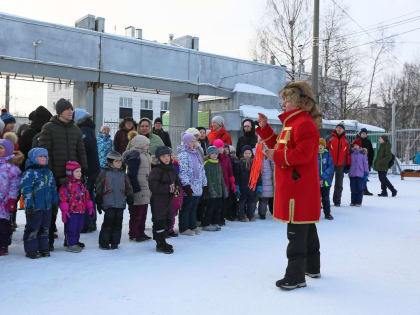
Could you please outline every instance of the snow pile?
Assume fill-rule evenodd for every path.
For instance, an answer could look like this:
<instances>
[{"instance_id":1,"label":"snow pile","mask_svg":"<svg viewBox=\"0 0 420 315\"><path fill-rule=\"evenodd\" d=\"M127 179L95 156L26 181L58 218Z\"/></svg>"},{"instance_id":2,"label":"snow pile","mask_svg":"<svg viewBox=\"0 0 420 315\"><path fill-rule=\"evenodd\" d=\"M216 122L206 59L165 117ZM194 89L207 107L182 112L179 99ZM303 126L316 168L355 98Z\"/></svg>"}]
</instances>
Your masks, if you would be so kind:
<instances>
[{"instance_id":1,"label":"snow pile","mask_svg":"<svg viewBox=\"0 0 420 315\"><path fill-rule=\"evenodd\" d=\"M252 94L265 95L277 97L279 96L270 91L265 89L258 86L242 83L236 83L234 88L233 92L247 93Z\"/></svg>"},{"instance_id":2,"label":"snow pile","mask_svg":"<svg viewBox=\"0 0 420 315\"><path fill-rule=\"evenodd\" d=\"M420 180L408 179L402 181L397 177L389 177L399 192L396 198L365 197L361 208L349 207L350 195L348 177L344 182L342 208L331 208L335 221L322 220L317 226L321 243L321 279L307 279L308 287L288 292L282 291L275 287L274 282L283 277L286 265L286 225L270 218L247 223L228 222L221 232L207 232L195 237L182 236L169 239L175 250L173 255L156 254L154 241L135 243L128 240L128 210L124 214L122 243L119 250L105 251L98 249L98 232L82 235L81 241L86 243L86 249L80 254L63 252L63 224L57 219L59 238L56 242L56 251L48 258L30 260L24 257L22 239L25 212L18 212L18 231L14 234L9 256L0 257L0 286L2 294L2 314L41 314L45 315L104 314L145 314L254 315L258 314L387 315L418 315L420 308L420 275L419 271L420 209L419 202ZM380 183L373 174L368 186L373 193L380 193ZM152 235L149 210L146 233ZM98 229L104 216L100 215L98 221Z\"/></svg>"},{"instance_id":3,"label":"snow pile","mask_svg":"<svg viewBox=\"0 0 420 315\"><path fill-rule=\"evenodd\" d=\"M369 131L381 132L385 132L385 129L375 126L367 124L360 123L356 120L327 120L323 119L323 123L325 127L325 125L329 125L333 128L338 124L342 122L344 122L344 126L349 130L359 131L363 128L365 128Z\"/></svg>"},{"instance_id":4,"label":"snow pile","mask_svg":"<svg viewBox=\"0 0 420 315\"><path fill-rule=\"evenodd\" d=\"M248 118L257 119L258 117L258 113L262 113L266 115L269 120L274 120L279 124L280 122L278 118L278 116L282 113L277 109L268 109L260 106L248 105L241 105L239 109L240 109L241 113L241 117Z\"/></svg>"}]
</instances>

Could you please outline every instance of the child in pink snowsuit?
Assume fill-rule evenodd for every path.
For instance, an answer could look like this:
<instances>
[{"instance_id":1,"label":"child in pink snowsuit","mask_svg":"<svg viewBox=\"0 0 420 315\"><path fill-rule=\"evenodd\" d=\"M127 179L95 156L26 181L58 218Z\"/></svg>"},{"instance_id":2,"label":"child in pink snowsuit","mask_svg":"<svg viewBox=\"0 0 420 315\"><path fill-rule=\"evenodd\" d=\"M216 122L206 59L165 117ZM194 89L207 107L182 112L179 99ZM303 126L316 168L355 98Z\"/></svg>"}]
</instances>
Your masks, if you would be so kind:
<instances>
[{"instance_id":1,"label":"child in pink snowsuit","mask_svg":"<svg viewBox=\"0 0 420 315\"><path fill-rule=\"evenodd\" d=\"M66 165L66 174L69 181L68 183L62 185L59 190L60 207L62 214L62 219L64 223L64 231L66 239L66 251L78 253L84 248L84 244L79 242L80 237L80 233L83 228L84 222L84 214L87 209L92 216L93 212L93 204L90 198L89 193L85 187L81 179L82 174L80 164L74 161L68 161Z\"/></svg>"}]
</instances>

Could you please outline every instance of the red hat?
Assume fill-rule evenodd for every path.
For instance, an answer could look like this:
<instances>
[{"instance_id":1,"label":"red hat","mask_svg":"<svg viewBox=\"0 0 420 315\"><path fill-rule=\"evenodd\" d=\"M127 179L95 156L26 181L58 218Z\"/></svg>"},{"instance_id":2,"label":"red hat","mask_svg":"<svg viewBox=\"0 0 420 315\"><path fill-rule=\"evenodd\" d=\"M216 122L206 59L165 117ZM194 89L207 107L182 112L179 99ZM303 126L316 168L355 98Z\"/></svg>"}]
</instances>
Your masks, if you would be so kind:
<instances>
[{"instance_id":1,"label":"red hat","mask_svg":"<svg viewBox=\"0 0 420 315\"><path fill-rule=\"evenodd\" d=\"M73 175L74 171L79 168L81 168L80 164L78 162L74 161L68 161L66 164L66 174L67 176L70 180L74 180L75 179Z\"/></svg>"},{"instance_id":2,"label":"red hat","mask_svg":"<svg viewBox=\"0 0 420 315\"><path fill-rule=\"evenodd\" d=\"M218 139L214 141L213 145L217 148L225 147L224 146L224 144L222 140L220 139Z\"/></svg>"},{"instance_id":3,"label":"red hat","mask_svg":"<svg viewBox=\"0 0 420 315\"><path fill-rule=\"evenodd\" d=\"M362 147L362 142L360 138L356 138L353 142L353 145L359 145L357 146Z\"/></svg>"}]
</instances>

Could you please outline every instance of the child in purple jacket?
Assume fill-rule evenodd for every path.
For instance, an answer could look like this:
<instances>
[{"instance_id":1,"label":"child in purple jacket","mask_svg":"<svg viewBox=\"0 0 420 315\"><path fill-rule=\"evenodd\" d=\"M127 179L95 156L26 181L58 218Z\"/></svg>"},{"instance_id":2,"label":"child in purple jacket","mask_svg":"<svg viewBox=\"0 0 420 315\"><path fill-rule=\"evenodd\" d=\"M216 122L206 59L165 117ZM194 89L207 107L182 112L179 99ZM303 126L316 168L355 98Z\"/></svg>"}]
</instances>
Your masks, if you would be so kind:
<instances>
[{"instance_id":1,"label":"child in purple jacket","mask_svg":"<svg viewBox=\"0 0 420 315\"><path fill-rule=\"evenodd\" d=\"M355 206L360 207L362 203L364 186L364 178L368 176L369 170L367 154L367 150L361 147L362 145L361 140L362 139L358 138L354 140L353 145L351 156L351 162L349 174L350 179L351 197L351 202L350 206Z\"/></svg>"}]
</instances>

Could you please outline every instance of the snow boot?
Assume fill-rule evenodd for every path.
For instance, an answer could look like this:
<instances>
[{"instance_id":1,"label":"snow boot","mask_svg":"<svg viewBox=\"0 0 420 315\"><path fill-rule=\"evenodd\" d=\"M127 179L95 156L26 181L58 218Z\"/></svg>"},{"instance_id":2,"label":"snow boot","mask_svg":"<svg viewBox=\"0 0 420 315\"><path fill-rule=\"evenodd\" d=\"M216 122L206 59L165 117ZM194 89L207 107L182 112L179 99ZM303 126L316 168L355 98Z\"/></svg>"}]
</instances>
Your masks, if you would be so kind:
<instances>
[{"instance_id":1,"label":"snow boot","mask_svg":"<svg viewBox=\"0 0 420 315\"><path fill-rule=\"evenodd\" d=\"M363 205L359 204L355 204L356 207L361 207Z\"/></svg>"},{"instance_id":2,"label":"snow boot","mask_svg":"<svg viewBox=\"0 0 420 315\"><path fill-rule=\"evenodd\" d=\"M26 257L32 259L37 259L41 257L41 255L37 252L39 251L36 251L32 252L28 252L26 253Z\"/></svg>"},{"instance_id":3,"label":"snow boot","mask_svg":"<svg viewBox=\"0 0 420 315\"><path fill-rule=\"evenodd\" d=\"M304 274L312 278L319 278L321 277L321 273L311 273L307 272Z\"/></svg>"},{"instance_id":4,"label":"snow boot","mask_svg":"<svg viewBox=\"0 0 420 315\"><path fill-rule=\"evenodd\" d=\"M203 231L208 231L213 232L217 231L217 227L214 225L207 225L209 226L204 226L203 229Z\"/></svg>"},{"instance_id":5,"label":"snow boot","mask_svg":"<svg viewBox=\"0 0 420 315\"><path fill-rule=\"evenodd\" d=\"M193 236L195 235L194 231L193 231L189 229L188 229L183 232L179 234L189 236Z\"/></svg>"},{"instance_id":6,"label":"snow boot","mask_svg":"<svg viewBox=\"0 0 420 315\"><path fill-rule=\"evenodd\" d=\"M395 188L392 192L392 197L395 197L397 195L397 191Z\"/></svg>"},{"instance_id":7,"label":"snow boot","mask_svg":"<svg viewBox=\"0 0 420 315\"><path fill-rule=\"evenodd\" d=\"M103 250L110 250L111 248L109 244L105 245L103 245L99 244L99 248Z\"/></svg>"},{"instance_id":8,"label":"snow boot","mask_svg":"<svg viewBox=\"0 0 420 315\"><path fill-rule=\"evenodd\" d=\"M76 245L68 246L65 248L65 251L73 253L80 253L82 250L81 246L80 248L76 243Z\"/></svg>"},{"instance_id":9,"label":"snow boot","mask_svg":"<svg viewBox=\"0 0 420 315\"><path fill-rule=\"evenodd\" d=\"M214 224L216 231L221 231L221 226L217 225L215 225Z\"/></svg>"},{"instance_id":10,"label":"snow boot","mask_svg":"<svg viewBox=\"0 0 420 315\"><path fill-rule=\"evenodd\" d=\"M151 239L151 237L147 236L149 235L144 234L140 236L135 238L135 241L138 242L142 242L147 241Z\"/></svg>"},{"instance_id":11,"label":"snow boot","mask_svg":"<svg viewBox=\"0 0 420 315\"><path fill-rule=\"evenodd\" d=\"M166 237L178 237L178 234L175 232L173 231L167 234L169 235Z\"/></svg>"},{"instance_id":12,"label":"snow boot","mask_svg":"<svg viewBox=\"0 0 420 315\"><path fill-rule=\"evenodd\" d=\"M0 256L7 256L8 254L8 247L1 247L0 250Z\"/></svg>"},{"instance_id":13,"label":"snow boot","mask_svg":"<svg viewBox=\"0 0 420 315\"><path fill-rule=\"evenodd\" d=\"M276 286L284 290L292 290L298 288L306 287L306 283L305 281L301 282L292 281L285 278L281 279L276 282Z\"/></svg>"},{"instance_id":14,"label":"snow boot","mask_svg":"<svg viewBox=\"0 0 420 315\"><path fill-rule=\"evenodd\" d=\"M325 217L325 219L329 220L333 220L335 218L330 214L326 214Z\"/></svg>"},{"instance_id":15,"label":"snow boot","mask_svg":"<svg viewBox=\"0 0 420 315\"><path fill-rule=\"evenodd\" d=\"M41 257L50 257L50 253L49 250L40 250L39 252Z\"/></svg>"},{"instance_id":16,"label":"snow boot","mask_svg":"<svg viewBox=\"0 0 420 315\"><path fill-rule=\"evenodd\" d=\"M353 207L357 205L354 203L350 203L350 207L351 206Z\"/></svg>"},{"instance_id":17,"label":"snow boot","mask_svg":"<svg viewBox=\"0 0 420 315\"><path fill-rule=\"evenodd\" d=\"M172 247L168 245L165 241L165 243L161 243L156 245L156 251L159 252L167 254L172 254L174 251Z\"/></svg>"},{"instance_id":18,"label":"snow boot","mask_svg":"<svg viewBox=\"0 0 420 315\"><path fill-rule=\"evenodd\" d=\"M249 222L249 219L245 217L244 218L240 218L239 221L242 222Z\"/></svg>"},{"instance_id":19,"label":"snow boot","mask_svg":"<svg viewBox=\"0 0 420 315\"><path fill-rule=\"evenodd\" d=\"M117 244L111 244L111 248L110 246L111 250L113 250L120 248L119 247L119 245Z\"/></svg>"},{"instance_id":20,"label":"snow boot","mask_svg":"<svg viewBox=\"0 0 420 315\"><path fill-rule=\"evenodd\" d=\"M266 216L264 215L260 215L260 219L263 220L267 219L266 218Z\"/></svg>"},{"instance_id":21,"label":"snow boot","mask_svg":"<svg viewBox=\"0 0 420 315\"><path fill-rule=\"evenodd\" d=\"M371 196L374 194L370 192L369 193L368 189L365 189L363 193L363 195L367 196Z\"/></svg>"},{"instance_id":22,"label":"snow boot","mask_svg":"<svg viewBox=\"0 0 420 315\"><path fill-rule=\"evenodd\" d=\"M388 193L385 191L386 192L381 192L383 193L377 195L380 197L388 197Z\"/></svg>"},{"instance_id":23,"label":"snow boot","mask_svg":"<svg viewBox=\"0 0 420 315\"><path fill-rule=\"evenodd\" d=\"M201 229L198 227L197 227L193 230L192 230L195 234L196 235L200 235L201 233Z\"/></svg>"},{"instance_id":24,"label":"snow boot","mask_svg":"<svg viewBox=\"0 0 420 315\"><path fill-rule=\"evenodd\" d=\"M257 220L255 219L257 218L253 217L249 219L249 222L254 222Z\"/></svg>"},{"instance_id":25,"label":"snow boot","mask_svg":"<svg viewBox=\"0 0 420 315\"><path fill-rule=\"evenodd\" d=\"M335 208L336 207L340 207L342 205L338 203L334 203Z\"/></svg>"}]
</instances>

